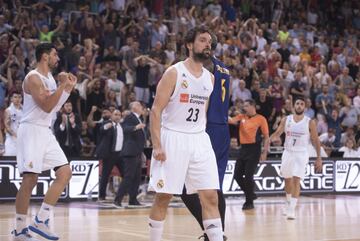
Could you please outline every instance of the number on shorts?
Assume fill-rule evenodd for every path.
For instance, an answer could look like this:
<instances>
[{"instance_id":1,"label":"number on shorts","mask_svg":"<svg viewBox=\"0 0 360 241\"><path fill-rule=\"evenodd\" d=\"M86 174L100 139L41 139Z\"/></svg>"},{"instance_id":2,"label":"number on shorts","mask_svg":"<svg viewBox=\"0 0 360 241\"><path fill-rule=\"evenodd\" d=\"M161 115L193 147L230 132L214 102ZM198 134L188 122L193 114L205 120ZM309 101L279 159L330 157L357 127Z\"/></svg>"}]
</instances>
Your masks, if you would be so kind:
<instances>
[{"instance_id":1,"label":"number on shorts","mask_svg":"<svg viewBox=\"0 0 360 241\"><path fill-rule=\"evenodd\" d=\"M293 146L295 146L296 140L297 139L293 139Z\"/></svg>"},{"instance_id":2,"label":"number on shorts","mask_svg":"<svg viewBox=\"0 0 360 241\"><path fill-rule=\"evenodd\" d=\"M190 108L188 111L190 115L188 117L186 120L186 121L192 122L190 121L195 122L198 120L199 109L196 109ZM193 116L194 114L194 118Z\"/></svg>"}]
</instances>

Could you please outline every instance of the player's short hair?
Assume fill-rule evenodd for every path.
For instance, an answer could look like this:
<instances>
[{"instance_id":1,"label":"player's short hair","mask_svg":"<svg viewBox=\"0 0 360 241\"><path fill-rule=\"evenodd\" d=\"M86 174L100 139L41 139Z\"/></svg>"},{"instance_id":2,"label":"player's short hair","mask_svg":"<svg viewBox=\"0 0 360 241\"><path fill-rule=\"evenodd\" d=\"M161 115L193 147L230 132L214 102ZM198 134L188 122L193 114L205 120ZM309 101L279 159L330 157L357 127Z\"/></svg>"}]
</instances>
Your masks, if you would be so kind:
<instances>
[{"instance_id":1,"label":"player's short hair","mask_svg":"<svg viewBox=\"0 0 360 241\"><path fill-rule=\"evenodd\" d=\"M293 103L294 106L297 100L302 100L300 101L306 102L304 97L300 96L296 97Z\"/></svg>"},{"instance_id":2,"label":"player's short hair","mask_svg":"<svg viewBox=\"0 0 360 241\"><path fill-rule=\"evenodd\" d=\"M35 53L37 63L38 62L40 62L41 58L44 53L49 54L50 54L50 53L52 49L56 49L56 47L51 43L43 43L39 44L36 48Z\"/></svg>"},{"instance_id":3,"label":"player's short hair","mask_svg":"<svg viewBox=\"0 0 360 241\"><path fill-rule=\"evenodd\" d=\"M187 44L192 43L194 43L195 40L197 35L204 33L209 33L212 37L213 35L210 31L207 26L203 25L199 25L201 26L197 26L189 30L186 34L184 38L185 47L186 47L186 55L189 56L189 50L186 46Z\"/></svg>"},{"instance_id":4,"label":"player's short hair","mask_svg":"<svg viewBox=\"0 0 360 241\"><path fill-rule=\"evenodd\" d=\"M243 102L246 103L247 103L252 106L256 106L256 104L255 100L251 99L247 99Z\"/></svg>"}]
</instances>

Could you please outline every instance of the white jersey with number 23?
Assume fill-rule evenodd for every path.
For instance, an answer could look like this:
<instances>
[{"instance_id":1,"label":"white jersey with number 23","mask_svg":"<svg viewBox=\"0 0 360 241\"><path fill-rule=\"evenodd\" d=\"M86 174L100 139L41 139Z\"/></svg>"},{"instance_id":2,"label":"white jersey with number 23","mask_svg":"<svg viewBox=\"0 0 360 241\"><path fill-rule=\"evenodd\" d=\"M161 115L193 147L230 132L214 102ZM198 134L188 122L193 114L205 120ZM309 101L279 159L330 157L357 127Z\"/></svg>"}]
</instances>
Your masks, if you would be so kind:
<instances>
[{"instance_id":1,"label":"white jersey with number 23","mask_svg":"<svg viewBox=\"0 0 360 241\"><path fill-rule=\"evenodd\" d=\"M206 130L206 106L213 89L213 84L211 78L211 73L206 69L202 67L202 75L198 78L194 76L188 71L183 62L179 62L173 66L176 68L177 74L176 86L168 104L163 111L162 116L162 127L174 131L186 133L198 133Z\"/></svg>"}]
</instances>

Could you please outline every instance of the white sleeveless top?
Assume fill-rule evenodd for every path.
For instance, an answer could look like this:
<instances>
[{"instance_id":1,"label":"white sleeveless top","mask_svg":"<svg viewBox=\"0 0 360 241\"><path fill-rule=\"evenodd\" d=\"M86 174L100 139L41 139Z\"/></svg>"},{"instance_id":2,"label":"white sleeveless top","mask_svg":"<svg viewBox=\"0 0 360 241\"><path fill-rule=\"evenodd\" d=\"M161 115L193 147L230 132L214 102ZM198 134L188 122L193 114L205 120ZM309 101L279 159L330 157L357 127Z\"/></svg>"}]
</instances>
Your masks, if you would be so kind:
<instances>
[{"instance_id":1,"label":"white sleeveless top","mask_svg":"<svg viewBox=\"0 0 360 241\"><path fill-rule=\"evenodd\" d=\"M56 115L56 112L59 111L63 103L59 102L53 109L50 113L47 113L40 108L33 99L31 95L27 94L24 90L24 86L23 85L24 99L23 112L23 116L20 123L29 123L49 127L51 126L52 122ZM39 76L43 83L46 89L50 90L50 94L52 94L57 90L57 85L55 80L49 71L48 76L41 75L36 69L29 72L26 76L24 82L26 81L28 77L35 74Z\"/></svg>"},{"instance_id":2,"label":"white sleeveless top","mask_svg":"<svg viewBox=\"0 0 360 241\"><path fill-rule=\"evenodd\" d=\"M17 133L17 130L20 124L20 120L21 120L23 114L23 110L21 106L20 107L19 109L16 108L12 102L9 107L6 109L8 113L10 116L10 126L11 130L15 133ZM7 139L10 136L9 133L6 132Z\"/></svg>"},{"instance_id":3,"label":"white sleeveless top","mask_svg":"<svg viewBox=\"0 0 360 241\"><path fill-rule=\"evenodd\" d=\"M286 135L284 147L286 151L296 151L294 152L302 151L307 152L309 143L310 141L310 137L309 124L311 119L309 117L305 116L304 116L302 120L298 122L295 122L293 115L289 115L286 119L285 128L285 135Z\"/></svg>"},{"instance_id":4,"label":"white sleeveless top","mask_svg":"<svg viewBox=\"0 0 360 241\"><path fill-rule=\"evenodd\" d=\"M162 115L162 127L168 129L175 131L187 133L198 133L206 130L206 105L209 99L209 97L213 89L213 84L211 80L211 73L206 69L202 67L202 75L198 78L194 77L187 69L182 61L172 66L176 67L177 75L176 86L168 104L164 109Z\"/></svg>"}]
</instances>

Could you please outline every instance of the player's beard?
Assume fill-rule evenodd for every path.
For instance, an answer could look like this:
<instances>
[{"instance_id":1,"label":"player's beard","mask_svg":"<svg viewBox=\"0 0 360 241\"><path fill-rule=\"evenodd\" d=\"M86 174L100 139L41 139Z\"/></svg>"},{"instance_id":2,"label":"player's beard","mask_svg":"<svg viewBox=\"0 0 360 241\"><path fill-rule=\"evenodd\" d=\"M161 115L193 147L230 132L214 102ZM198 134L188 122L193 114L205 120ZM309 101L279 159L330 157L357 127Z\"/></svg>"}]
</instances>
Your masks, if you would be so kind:
<instances>
[{"instance_id":1,"label":"player's beard","mask_svg":"<svg viewBox=\"0 0 360 241\"><path fill-rule=\"evenodd\" d=\"M58 62L54 63L56 64L51 64L49 61L48 66L49 68L52 73L55 69L56 71L57 65L58 67Z\"/></svg>"},{"instance_id":2,"label":"player's beard","mask_svg":"<svg viewBox=\"0 0 360 241\"><path fill-rule=\"evenodd\" d=\"M203 63L207 61L209 58L210 60L211 54L210 49L206 49L208 48L205 49L201 52L195 52L194 48L193 51L193 57L196 62L200 62Z\"/></svg>"},{"instance_id":3,"label":"player's beard","mask_svg":"<svg viewBox=\"0 0 360 241\"><path fill-rule=\"evenodd\" d=\"M295 113L298 115L302 115L304 112L304 110L301 110L299 111L295 109Z\"/></svg>"}]
</instances>

